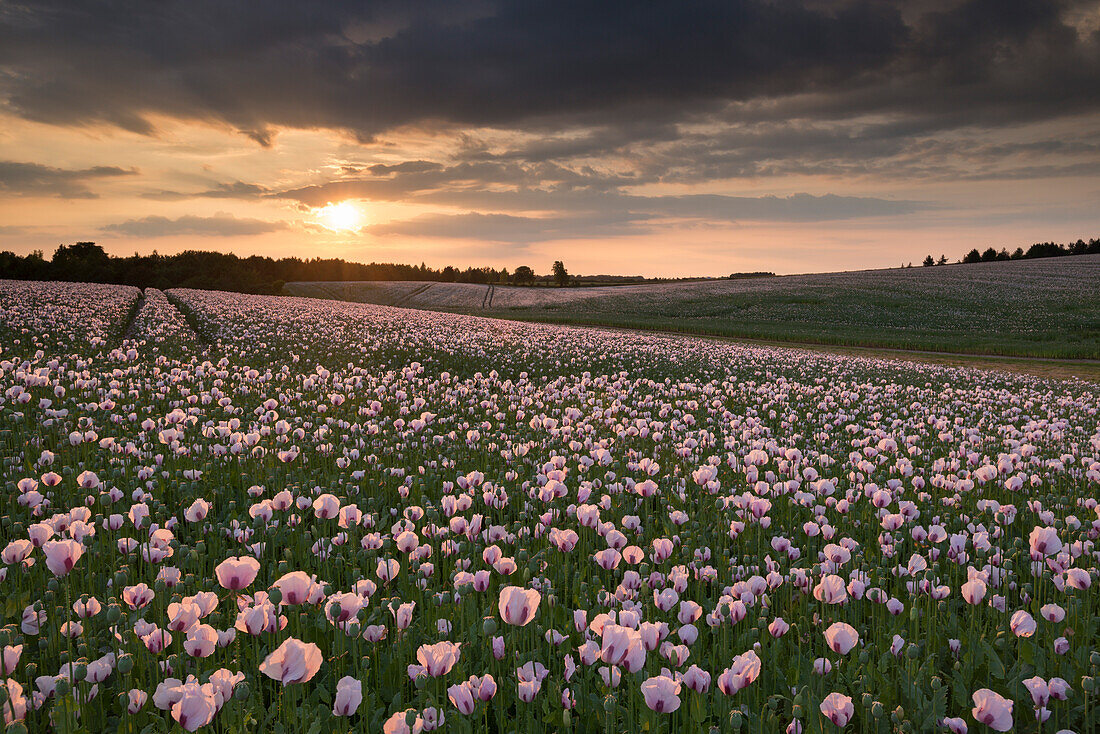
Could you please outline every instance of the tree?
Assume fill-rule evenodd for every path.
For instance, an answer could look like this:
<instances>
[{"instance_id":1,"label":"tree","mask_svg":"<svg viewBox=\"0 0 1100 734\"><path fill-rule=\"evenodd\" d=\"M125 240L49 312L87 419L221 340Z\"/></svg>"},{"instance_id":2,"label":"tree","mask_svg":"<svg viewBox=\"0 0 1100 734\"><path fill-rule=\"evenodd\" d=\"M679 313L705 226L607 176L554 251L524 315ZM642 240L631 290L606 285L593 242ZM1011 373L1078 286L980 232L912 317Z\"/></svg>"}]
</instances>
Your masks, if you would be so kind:
<instances>
[{"instance_id":1,"label":"tree","mask_svg":"<svg viewBox=\"0 0 1100 734\"><path fill-rule=\"evenodd\" d=\"M990 247L982 253L981 258L982 262L991 262L997 260L998 256L997 249Z\"/></svg>"},{"instance_id":2,"label":"tree","mask_svg":"<svg viewBox=\"0 0 1100 734\"><path fill-rule=\"evenodd\" d=\"M101 246L93 242L78 242L73 245L60 245L54 253L51 263L54 271L59 279L66 280L81 280L107 276L109 278L111 267L110 258Z\"/></svg>"},{"instance_id":3,"label":"tree","mask_svg":"<svg viewBox=\"0 0 1100 734\"><path fill-rule=\"evenodd\" d=\"M981 253L974 247L963 259L963 263L974 263L981 262L982 258Z\"/></svg>"},{"instance_id":4,"label":"tree","mask_svg":"<svg viewBox=\"0 0 1100 734\"><path fill-rule=\"evenodd\" d=\"M525 265L521 265L516 268L513 275L513 282L518 285L531 285L535 280L535 274L532 268Z\"/></svg>"},{"instance_id":5,"label":"tree","mask_svg":"<svg viewBox=\"0 0 1100 734\"><path fill-rule=\"evenodd\" d=\"M562 287L568 285L569 281L568 273L562 261L556 260L553 264L552 269L552 273L556 284Z\"/></svg>"},{"instance_id":6,"label":"tree","mask_svg":"<svg viewBox=\"0 0 1100 734\"><path fill-rule=\"evenodd\" d=\"M935 262L931 254L927 255L922 264L925 267L929 267L934 266Z\"/></svg>"},{"instance_id":7,"label":"tree","mask_svg":"<svg viewBox=\"0 0 1100 734\"><path fill-rule=\"evenodd\" d=\"M938 261L937 260L937 265L943 265L947 264L948 260L945 254L941 254L941 255Z\"/></svg>"}]
</instances>

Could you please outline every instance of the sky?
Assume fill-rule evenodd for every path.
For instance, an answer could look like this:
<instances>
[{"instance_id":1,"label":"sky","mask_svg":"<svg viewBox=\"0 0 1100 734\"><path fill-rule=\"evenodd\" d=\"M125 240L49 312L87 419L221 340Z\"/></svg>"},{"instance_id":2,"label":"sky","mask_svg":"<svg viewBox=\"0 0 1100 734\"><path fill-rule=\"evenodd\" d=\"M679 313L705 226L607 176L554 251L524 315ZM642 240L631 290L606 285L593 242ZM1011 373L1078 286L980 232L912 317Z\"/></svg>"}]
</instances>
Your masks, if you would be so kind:
<instances>
[{"instance_id":1,"label":"sky","mask_svg":"<svg viewBox=\"0 0 1100 734\"><path fill-rule=\"evenodd\" d=\"M58 244L92 239L116 255L201 249L263 255L535 269L544 274L558 258L574 273L703 276L742 271L813 272L918 264L927 253L958 259L970 249L1100 237L1100 0L745 0L654 2L508 0L325 2L0 0L0 250L53 252Z\"/></svg>"}]
</instances>

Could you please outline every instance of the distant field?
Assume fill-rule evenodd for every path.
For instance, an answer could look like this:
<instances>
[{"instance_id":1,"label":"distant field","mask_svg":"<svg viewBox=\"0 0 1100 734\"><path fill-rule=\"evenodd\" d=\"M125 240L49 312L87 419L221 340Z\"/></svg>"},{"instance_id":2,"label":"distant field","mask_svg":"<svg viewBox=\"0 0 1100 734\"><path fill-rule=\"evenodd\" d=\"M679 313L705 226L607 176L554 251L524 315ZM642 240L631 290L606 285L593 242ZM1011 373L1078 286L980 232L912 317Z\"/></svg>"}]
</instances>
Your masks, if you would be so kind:
<instances>
[{"instance_id":1,"label":"distant field","mask_svg":"<svg viewBox=\"0 0 1100 734\"><path fill-rule=\"evenodd\" d=\"M768 340L950 352L1060 358L1100 359L1100 254L1062 258L790 276L755 279L557 289L418 282L386 283L293 283L286 286L289 294L396 306L464 312L524 320L662 330Z\"/></svg>"}]
</instances>

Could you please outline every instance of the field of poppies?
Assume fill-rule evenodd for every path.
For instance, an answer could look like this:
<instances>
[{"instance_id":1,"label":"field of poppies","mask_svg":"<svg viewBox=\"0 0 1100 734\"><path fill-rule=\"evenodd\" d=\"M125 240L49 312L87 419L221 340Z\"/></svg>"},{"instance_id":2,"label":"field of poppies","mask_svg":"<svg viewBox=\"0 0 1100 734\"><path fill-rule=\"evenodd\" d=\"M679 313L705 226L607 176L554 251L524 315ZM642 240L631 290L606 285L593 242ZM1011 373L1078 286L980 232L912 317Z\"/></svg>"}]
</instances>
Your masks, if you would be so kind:
<instances>
[{"instance_id":1,"label":"field of poppies","mask_svg":"<svg viewBox=\"0 0 1100 734\"><path fill-rule=\"evenodd\" d=\"M1100 254L1072 257L752 278L594 287L524 287L462 283L394 282L288 283L284 289L289 294L552 323L642 329L787 342L1052 358L1100 359Z\"/></svg>"},{"instance_id":2,"label":"field of poppies","mask_svg":"<svg viewBox=\"0 0 1100 734\"><path fill-rule=\"evenodd\" d=\"M0 681L0 708L8 732L599 732L1095 732L1100 724L1100 622L1096 620L1100 522L1100 385L642 334L603 332L304 298L0 281Z\"/></svg>"}]
</instances>

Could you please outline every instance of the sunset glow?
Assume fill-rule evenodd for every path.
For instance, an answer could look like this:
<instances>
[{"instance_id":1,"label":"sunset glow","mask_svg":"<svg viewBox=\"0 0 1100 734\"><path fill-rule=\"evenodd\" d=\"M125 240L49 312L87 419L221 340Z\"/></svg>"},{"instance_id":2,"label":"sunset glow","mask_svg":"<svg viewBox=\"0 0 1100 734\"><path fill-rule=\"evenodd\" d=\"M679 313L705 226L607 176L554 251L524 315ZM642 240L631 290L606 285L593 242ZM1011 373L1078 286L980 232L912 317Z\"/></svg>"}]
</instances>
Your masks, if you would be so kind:
<instances>
[{"instance_id":1,"label":"sunset glow","mask_svg":"<svg viewBox=\"0 0 1100 734\"><path fill-rule=\"evenodd\" d=\"M324 206L316 211L319 222L328 229L335 231L355 232L363 225L363 215L359 208L350 200Z\"/></svg>"},{"instance_id":2,"label":"sunset glow","mask_svg":"<svg viewBox=\"0 0 1100 734\"><path fill-rule=\"evenodd\" d=\"M197 23L187 3L160 12L145 4L85 13L76 5L15 4L19 12L1 13L0 136L0 251L52 253L59 243L93 240L115 255L200 249L282 257L308 246L320 256L462 267L531 267L543 275L558 258L573 272L678 277L761 270L787 273L893 267L933 254L955 260L970 251L1100 235L1097 195L1100 64L1099 3L1093 0L978 5L970 1L875 3L764 2L646 4L613 44L597 30L609 20L596 3L555 12L538 4L491 0L440 14L412 4L335 6L319 20L307 4L226 6L218 23ZM499 54L501 39L518 39L515 54ZM164 48L179 50L166 64Z\"/></svg>"}]
</instances>

